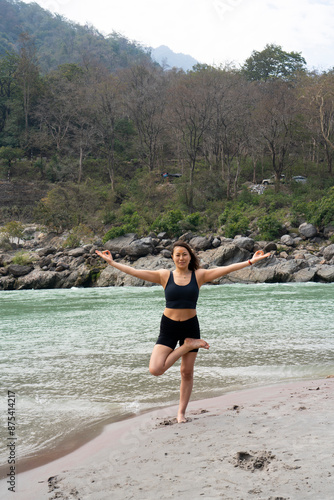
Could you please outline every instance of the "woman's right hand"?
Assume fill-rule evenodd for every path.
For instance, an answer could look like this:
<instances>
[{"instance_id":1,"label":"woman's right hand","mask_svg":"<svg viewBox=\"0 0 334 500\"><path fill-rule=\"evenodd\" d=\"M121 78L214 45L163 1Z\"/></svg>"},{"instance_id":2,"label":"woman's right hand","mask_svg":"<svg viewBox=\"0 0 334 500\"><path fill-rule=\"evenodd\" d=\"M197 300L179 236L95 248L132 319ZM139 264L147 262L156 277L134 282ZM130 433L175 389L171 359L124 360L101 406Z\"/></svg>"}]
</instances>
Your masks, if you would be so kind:
<instances>
[{"instance_id":1,"label":"woman's right hand","mask_svg":"<svg viewBox=\"0 0 334 500\"><path fill-rule=\"evenodd\" d=\"M110 264L114 261L113 260L112 256L109 250L101 251L96 250L95 253L102 258L108 263Z\"/></svg>"}]
</instances>

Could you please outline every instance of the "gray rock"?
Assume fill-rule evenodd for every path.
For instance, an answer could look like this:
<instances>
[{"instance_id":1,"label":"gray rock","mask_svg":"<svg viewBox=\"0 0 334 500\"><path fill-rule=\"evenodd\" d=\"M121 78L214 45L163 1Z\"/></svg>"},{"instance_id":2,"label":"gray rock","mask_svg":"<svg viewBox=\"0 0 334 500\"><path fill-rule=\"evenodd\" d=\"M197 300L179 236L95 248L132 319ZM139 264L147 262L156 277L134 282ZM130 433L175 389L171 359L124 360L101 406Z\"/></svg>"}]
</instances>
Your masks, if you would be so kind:
<instances>
[{"instance_id":1,"label":"gray rock","mask_svg":"<svg viewBox=\"0 0 334 500\"><path fill-rule=\"evenodd\" d=\"M308 239L315 237L317 233L317 229L316 228L313 224L307 223L305 222L299 226L299 231L301 235Z\"/></svg>"},{"instance_id":2,"label":"gray rock","mask_svg":"<svg viewBox=\"0 0 334 500\"><path fill-rule=\"evenodd\" d=\"M21 289L46 289L53 288L56 284L56 275L57 273L49 271L43 271L37 268L27 275L22 277L18 278L16 284L16 289L20 290Z\"/></svg>"},{"instance_id":3,"label":"gray rock","mask_svg":"<svg viewBox=\"0 0 334 500\"><path fill-rule=\"evenodd\" d=\"M161 251L161 255L166 258L171 258L172 254L170 250L166 249L164 249Z\"/></svg>"},{"instance_id":4,"label":"gray rock","mask_svg":"<svg viewBox=\"0 0 334 500\"><path fill-rule=\"evenodd\" d=\"M11 256L7 254L0 254L0 266L6 266L12 262L12 256Z\"/></svg>"},{"instance_id":5,"label":"gray rock","mask_svg":"<svg viewBox=\"0 0 334 500\"><path fill-rule=\"evenodd\" d=\"M123 256L127 255L134 258L138 258L150 254L154 251L154 246L152 240L152 238L144 238L142 239L134 240L130 245L126 246L121 249L120 254Z\"/></svg>"},{"instance_id":6,"label":"gray rock","mask_svg":"<svg viewBox=\"0 0 334 500\"><path fill-rule=\"evenodd\" d=\"M293 281L296 282L309 282L314 280L316 273L316 269L314 268L305 268L296 272L293 276Z\"/></svg>"},{"instance_id":7,"label":"gray rock","mask_svg":"<svg viewBox=\"0 0 334 500\"><path fill-rule=\"evenodd\" d=\"M68 255L75 258L83 256L86 252L84 248L79 247L74 249L73 249L68 252Z\"/></svg>"},{"instance_id":8,"label":"gray rock","mask_svg":"<svg viewBox=\"0 0 334 500\"><path fill-rule=\"evenodd\" d=\"M58 250L54 247L45 247L37 250L37 254L41 257L44 257L48 255L55 254L56 254Z\"/></svg>"},{"instance_id":9,"label":"gray rock","mask_svg":"<svg viewBox=\"0 0 334 500\"><path fill-rule=\"evenodd\" d=\"M324 228L323 234L324 233L325 238L330 238L333 234L334 236L334 225L330 224L328 225Z\"/></svg>"},{"instance_id":10,"label":"gray rock","mask_svg":"<svg viewBox=\"0 0 334 500\"><path fill-rule=\"evenodd\" d=\"M316 274L319 279L326 282L334 282L334 266L327 265L323 265L317 270Z\"/></svg>"},{"instance_id":11,"label":"gray rock","mask_svg":"<svg viewBox=\"0 0 334 500\"><path fill-rule=\"evenodd\" d=\"M334 257L334 244L332 244L328 246L323 250L323 255L326 260L329 261Z\"/></svg>"},{"instance_id":12,"label":"gray rock","mask_svg":"<svg viewBox=\"0 0 334 500\"><path fill-rule=\"evenodd\" d=\"M0 277L0 290L14 290L15 288L16 281L14 277L10 276Z\"/></svg>"},{"instance_id":13,"label":"gray rock","mask_svg":"<svg viewBox=\"0 0 334 500\"><path fill-rule=\"evenodd\" d=\"M270 243L265 243L263 247L262 248L265 253L273 251L277 251L277 244L274 242L268 242Z\"/></svg>"},{"instance_id":14,"label":"gray rock","mask_svg":"<svg viewBox=\"0 0 334 500\"><path fill-rule=\"evenodd\" d=\"M138 236L134 233L128 233L123 236L121 236L117 238L112 239L105 243L104 247L108 250L113 253L120 253L121 251L124 247L128 247L133 241L137 240Z\"/></svg>"},{"instance_id":15,"label":"gray rock","mask_svg":"<svg viewBox=\"0 0 334 500\"><path fill-rule=\"evenodd\" d=\"M246 249L240 248L234 243L228 243L227 245L223 245L216 249L211 255L212 262L211 262L213 266L221 266L244 261L249 259L251 255Z\"/></svg>"},{"instance_id":16,"label":"gray rock","mask_svg":"<svg viewBox=\"0 0 334 500\"><path fill-rule=\"evenodd\" d=\"M239 237L234 239L235 244L240 248L242 248L248 250L249 252L253 252L254 248L254 243L255 243L253 239L248 237Z\"/></svg>"},{"instance_id":17,"label":"gray rock","mask_svg":"<svg viewBox=\"0 0 334 500\"><path fill-rule=\"evenodd\" d=\"M215 237L212 242L212 247L214 248L218 248L221 244L221 239L219 237Z\"/></svg>"},{"instance_id":18,"label":"gray rock","mask_svg":"<svg viewBox=\"0 0 334 500\"><path fill-rule=\"evenodd\" d=\"M24 265L10 264L7 268L9 274L13 275L14 277L18 277L27 275L28 274L32 271L33 267L29 265Z\"/></svg>"},{"instance_id":19,"label":"gray rock","mask_svg":"<svg viewBox=\"0 0 334 500\"><path fill-rule=\"evenodd\" d=\"M197 236L199 237L192 238L189 243L192 248L196 251L204 251L210 248L211 246L211 239L207 237L203 237Z\"/></svg>"},{"instance_id":20,"label":"gray rock","mask_svg":"<svg viewBox=\"0 0 334 500\"><path fill-rule=\"evenodd\" d=\"M287 235L283 235L280 240L282 244L293 247L294 245L295 247L295 240L290 235L286 234Z\"/></svg>"}]
</instances>

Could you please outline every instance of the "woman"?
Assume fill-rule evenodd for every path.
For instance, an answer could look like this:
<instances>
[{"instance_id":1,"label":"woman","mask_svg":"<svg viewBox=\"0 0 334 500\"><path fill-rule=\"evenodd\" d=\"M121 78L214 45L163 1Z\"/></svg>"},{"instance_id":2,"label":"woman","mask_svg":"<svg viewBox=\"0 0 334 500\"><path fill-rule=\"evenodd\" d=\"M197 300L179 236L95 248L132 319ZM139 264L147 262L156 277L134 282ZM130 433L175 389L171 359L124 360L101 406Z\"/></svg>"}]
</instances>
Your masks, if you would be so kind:
<instances>
[{"instance_id":1,"label":"woman","mask_svg":"<svg viewBox=\"0 0 334 500\"><path fill-rule=\"evenodd\" d=\"M256 252L250 260L232 265L210 269L199 269L199 259L189 245L181 240L173 244L172 256L175 266L174 272L164 269L155 271L137 269L114 261L109 251L95 251L101 257L110 265L123 272L143 280L161 285L165 289L166 304L160 326L160 334L152 353L149 366L150 373L156 376L161 375L173 365L181 357L181 375L180 398L177 420L180 423L186 422L185 412L192 393L194 365L199 348L209 349L209 344L201 338L196 311L196 305L200 287L205 283L210 282L231 272L239 270L251 265L269 256L270 252L266 254L261 250ZM179 347L175 348L179 341Z\"/></svg>"}]
</instances>

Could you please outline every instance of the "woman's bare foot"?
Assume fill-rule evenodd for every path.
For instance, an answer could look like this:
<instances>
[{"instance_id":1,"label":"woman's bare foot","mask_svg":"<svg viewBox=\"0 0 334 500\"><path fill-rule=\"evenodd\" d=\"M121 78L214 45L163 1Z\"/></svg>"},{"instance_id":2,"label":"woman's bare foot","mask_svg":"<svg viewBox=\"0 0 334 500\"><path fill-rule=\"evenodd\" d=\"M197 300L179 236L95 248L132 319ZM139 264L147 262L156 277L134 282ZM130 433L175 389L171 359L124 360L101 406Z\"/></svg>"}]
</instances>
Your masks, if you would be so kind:
<instances>
[{"instance_id":1,"label":"woman's bare foot","mask_svg":"<svg viewBox=\"0 0 334 500\"><path fill-rule=\"evenodd\" d=\"M202 339L200 339L186 338L184 342L185 345L189 346L190 350L201 348L208 349L210 347L208 343Z\"/></svg>"},{"instance_id":2,"label":"woman's bare foot","mask_svg":"<svg viewBox=\"0 0 334 500\"><path fill-rule=\"evenodd\" d=\"M191 421L191 419L187 418L184 413L178 413L177 418L177 422L180 423L186 423Z\"/></svg>"}]
</instances>

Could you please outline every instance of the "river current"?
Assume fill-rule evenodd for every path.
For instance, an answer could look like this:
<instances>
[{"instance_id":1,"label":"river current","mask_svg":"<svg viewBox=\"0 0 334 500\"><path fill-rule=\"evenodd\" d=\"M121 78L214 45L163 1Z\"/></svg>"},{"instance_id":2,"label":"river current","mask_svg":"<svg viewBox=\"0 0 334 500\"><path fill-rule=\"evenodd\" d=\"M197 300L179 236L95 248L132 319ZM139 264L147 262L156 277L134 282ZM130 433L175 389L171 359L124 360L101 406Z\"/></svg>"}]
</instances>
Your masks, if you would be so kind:
<instances>
[{"instance_id":1,"label":"river current","mask_svg":"<svg viewBox=\"0 0 334 500\"><path fill-rule=\"evenodd\" d=\"M162 288L156 286L139 288L134 287L51 290L28 290L0 292L0 324L1 450L5 450L8 437L7 415L8 391L15 395L15 405L17 448L20 457L32 457L41 452L54 449L84 429L91 429L106 422L146 410L177 403L179 394L179 362L161 377L153 377L148 370L149 358L158 334L164 299ZM210 351L200 350L195 367L195 380L192 400L211 397L239 389L301 379L319 378L334 374L334 284L293 283L289 284L266 284L205 286L201 289L198 310L202 337L210 343ZM0 454L0 464L7 464L7 451Z\"/></svg>"}]
</instances>

